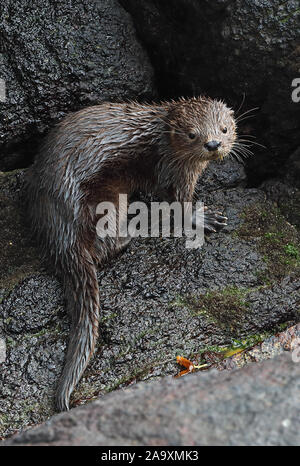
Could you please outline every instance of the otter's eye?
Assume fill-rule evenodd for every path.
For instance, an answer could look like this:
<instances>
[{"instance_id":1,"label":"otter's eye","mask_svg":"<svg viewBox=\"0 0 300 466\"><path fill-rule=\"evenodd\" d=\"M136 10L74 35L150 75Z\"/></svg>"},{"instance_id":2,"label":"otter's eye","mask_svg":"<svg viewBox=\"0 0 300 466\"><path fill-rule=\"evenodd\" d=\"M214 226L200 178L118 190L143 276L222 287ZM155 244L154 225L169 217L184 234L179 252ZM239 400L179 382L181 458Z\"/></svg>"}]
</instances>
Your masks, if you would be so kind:
<instances>
[{"instance_id":1,"label":"otter's eye","mask_svg":"<svg viewBox=\"0 0 300 466\"><path fill-rule=\"evenodd\" d=\"M227 133L228 130L227 127L224 127L222 130L223 133Z\"/></svg>"},{"instance_id":2,"label":"otter's eye","mask_svg":"<svg viewBox=\"0 0 300 466\"><path fill-rule=\"evenodd\" d=\"M193 132L191 132L187 135L190 137L188 138L192 140L196 138L196 134Z\"/></svg>"}]
</instances>

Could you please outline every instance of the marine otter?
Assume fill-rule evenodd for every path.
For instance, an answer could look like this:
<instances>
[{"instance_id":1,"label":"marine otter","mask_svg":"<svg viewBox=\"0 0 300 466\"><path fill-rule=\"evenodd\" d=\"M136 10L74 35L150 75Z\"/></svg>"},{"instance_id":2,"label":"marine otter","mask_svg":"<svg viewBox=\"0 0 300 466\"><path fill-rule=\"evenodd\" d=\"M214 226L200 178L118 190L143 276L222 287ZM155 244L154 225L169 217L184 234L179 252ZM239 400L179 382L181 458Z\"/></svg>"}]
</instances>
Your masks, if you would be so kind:
<instances>
[{"instance_id":1,"label":"marine otter","mask_svg":"<svg viewBox=\"0 0 300 466\"><path fill-rule=\"evenodd\" d=\"M137 190L158 193L168 201L192 202L196 180L211 160L222 159L233 150L236 139L236 126L233 111L222 102L203 97L199 97L155 104L125 103L105 103L83 109L64 118L48 135L35 162L28 173L28 185L30 216L35 233L44 250L52 259L57 269L62 274L67 302L72 317L71 332L65 363L57 391L56 404L59 411L69 409L70 395L83 373L94 351L98 335L98 322L100 309L98 285L95 268L122 248L127 241L119 237L100 240L96 232L96 205L102 201L110 201L117 206L119 193L129 194ZM215 231L227 224L221 213L208 210L205 214L205 230Z\"/></svg>"}]
</instances>

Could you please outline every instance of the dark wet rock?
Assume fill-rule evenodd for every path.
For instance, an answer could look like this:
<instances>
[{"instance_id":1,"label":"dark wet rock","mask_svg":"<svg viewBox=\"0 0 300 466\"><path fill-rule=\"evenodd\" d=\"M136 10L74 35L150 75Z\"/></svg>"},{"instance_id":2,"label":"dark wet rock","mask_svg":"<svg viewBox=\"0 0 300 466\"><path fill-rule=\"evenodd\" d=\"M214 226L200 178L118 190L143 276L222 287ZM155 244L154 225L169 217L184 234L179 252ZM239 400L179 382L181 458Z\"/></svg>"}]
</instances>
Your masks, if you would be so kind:
<instances>
[{"instance_id":1,"label":"dark wet rock","mask_svg":"<svg viewBox=\"0 0 300 466\"><path fill-rule=\"evenodd\" d=\"M294 187L289 185L282 181L277 179L273 179L263 183L262 187L266 192L269 198L276 202L282 212L291 224L295 225L299 231L300 227L300 190Z\"/></svg>"},{"instance_id":2,"label":"dark wet rock","mask_svg":"<svg viewBox=\"0 0 300 466\"><path fill-rule=\"evenodd\" d=\"M22 190L24 174L23 170L17 170L11 173L4 173L0 172L0 228L1 232L0 239L0 303L3 298L15 284L27 275L36 271L40 270L40 260L35 245L25 224L24 220L26 216L23 207L20 194Z\"/></svg>"},{"instance_id":3,"label":"dark wet rock","mask_svg":"<svg viewBox=\"0 0 300 466\"><path fill-rule=\"evenodd\" d=\"M106 100L120 100L131 98L152 98L154 91L151 66L146 54L137 40L131 18L116 0L108 0L84 2L79 1L54 3L48 0L41 1L33 8L21 0L10 2L3 2L1 9L0 32L1 37L0 54L0 78L6 81L7 93L6 102L1 102L0 142L1 152L0 169L5 170L28 165L36 148L36 139L67 113Z\"/></svg>"},{"instance_id":4,"label":"dark wet rock","mask_svg":"<svg viewBox=\"0 0 300 466\"><path fill-rule=\"evenodd\" d=\"M299 146L300 105L292 101L292 81L299 76L300 50L300 39L299 4L298 0L283 2L279 0L218 0L214 1L206 0L199 2L195 0L171 0L167 2L127 0L120 0L123 5L132 15L140 38L145 46L159 77L158 82L162 96L169 96L206 94L224 99L238 110L245 94L245 102L240 113L255 107L259 107L256 117L245 121L241 126L244 134L254 134L267 148L259 150L259 156L249 160L248 171L252 185L257 186L264 178L280 174L287 156Z\"/></svg>"},{"instance_id":5,"label":"dark wet rock","mask_svg":"<svg viewBox=\"0 0 300 466\"><path fill-rule=\"evenodd\" d=\"M118 388L126 387L140 381L177 373L176 355L191 357L213 349L231 348L237 340L261 341L279 331L283 326L299 323L299 276L294 258L284 251L278 257L261 248L262 235L280 227L279 235L294 235L293 227L288 226L284 218L270 215L269 221L262 224L263 230L257 230L260 217L265 218L265 210L272 212L273 207L262 190L242 188L244 176L240 168L236 167L236 186L232 186L232 162L224 162L224 173L230 173L224 187L212 192L217 166L206 172L201 183L206 204L222 210L229 218L228 226L218 234L212 234L201 249L186 249L185 238L150 238L133 240L126 250L98 272L101 296L101 334L96 353L72 397L73 404L78 405ZM11 222L20 207L17 200L23 172L5 174L5 183L0 184L0 195L5 197L4 207L10 205L3 215L3 230L7 232L0 253L0 259L13 264L13 257L17 260L13 268L2 268L3 298L0 308L0 333L5 339L7 347L6 359L0 366L0 421L1 435L5 436L30 425L40 423L54 414L53 397L63 362L68 336L69 322L65 312L60 282L48 271L42 270L36 250L31 243L30 250L33 265L18 275L22 255L26 249L26 238L20 216L17 222ZM270 273L270 269L279 269L276 260L288 260L290 264L279 277ZM19 238L20 231L24 236L23 241L17 240L14 253L9 259L9 241L15 237ZM259 217L243 215L251 208Z\"/></svg>"},{"instance_id":6,"label":"dark wet rock","mask_svg":"<svg viewBox=\"0 0 300 466\"><path fill-rule=\"evenodd\" d=\"M298 148L288 159L282 169L282 172L280 177L274 179L270 179L262 183L261 187L267 194L268 198L277 203L279 207L290 223L291 223L300 229L300 148Z\"/></svg>"},{"instance_id":7,"label":"dark wet rock","mask_svg":"<svg viewBox=\"0 0 300 466\"><path fill-rule=\"evenodd\" d=\"M204 178L200 177L197 187L197 192L200 198L202 198L211 192L215 192L221 189L227 189L239 187L242 187L246 185L246 178L245 167L240 163L234 160L228 160L225 164L221 162L211 162L204 174Z\"/></svg>"},{"instance_id":8,"label":"dark wet rock","mask_svg":"<svg viewBox=\"0 0 300 466\"><path fill-rule=\"evenodd\" d=\"M43 425L23 432L3 444L10 445L186 445L300 445L300 415L298 399L300 386L300 365L292 361L290 353L262 363L250 365L239 370L193 374L175 380L168 377L149 383L142 383L135 387L112 393L88 405L54 417Z\"/></svg>"},{"instance_id":9,"label":"dark wet rock","mask_svg":"<svg viewBox=\"0 0 300 466\"><path fill-rule=\"evenodd\" d=\"M295 188L300 189L300 145L295 152L291 155L286 164L284 171L284 178L287 184L288 184L295 187Z\"/></svg>"},{"instance_id":10,"label":"dark wet rock","mask_svg":"<svg viewBox=\"0 0 300 466\"><path fill-rule=\"evenodd\" d=\"M4 331L11 335L28 333L34 334L44 330L57 320L57 314L61 309L63 305L63 300L61 294L60 284L51 277L45 274L40 274L23 280L24 287L13 291L6 300L6 306L2 315Z\"/></svg>"}]
</instances>

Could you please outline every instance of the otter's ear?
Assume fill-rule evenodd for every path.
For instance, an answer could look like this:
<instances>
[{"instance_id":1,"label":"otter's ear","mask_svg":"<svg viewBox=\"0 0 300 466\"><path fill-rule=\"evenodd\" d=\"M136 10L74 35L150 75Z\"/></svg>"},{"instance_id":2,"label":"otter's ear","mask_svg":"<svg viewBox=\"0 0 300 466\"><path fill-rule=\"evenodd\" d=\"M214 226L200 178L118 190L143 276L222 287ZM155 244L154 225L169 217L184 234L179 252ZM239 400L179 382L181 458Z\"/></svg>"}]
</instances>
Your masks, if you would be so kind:
<instances>
[{"instance_id":1,"label":"otter's ear","mask_svg":"<svg viewBox=\"0 0 300 466\"><path fill-rule=\"evenodd\" d=\"M229 111L229 115L232 116L234 115L234 110L230 108Z\"/></svg>"}]
</instances>

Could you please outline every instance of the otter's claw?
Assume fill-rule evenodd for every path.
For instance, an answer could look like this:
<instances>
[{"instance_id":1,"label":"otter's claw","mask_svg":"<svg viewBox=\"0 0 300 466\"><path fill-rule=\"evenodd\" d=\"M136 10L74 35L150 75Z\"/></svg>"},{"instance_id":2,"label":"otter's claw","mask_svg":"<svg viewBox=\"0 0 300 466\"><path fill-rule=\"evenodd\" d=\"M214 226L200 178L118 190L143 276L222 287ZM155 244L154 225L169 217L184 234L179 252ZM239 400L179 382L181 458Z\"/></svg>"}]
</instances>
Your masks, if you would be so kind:
<instances>
[{"instance_id":1,"label":"otter's claw","mask_svg":"<svg viewBox=\"0 0 300 466\"><path fill-rule=\"evenodd\" d=\"M221 212L205 208L204 211L204 229L205 233L216 232L220 230L226 226L227 224L227 217L223 216Z\"/></svg>"}]
</instances>

